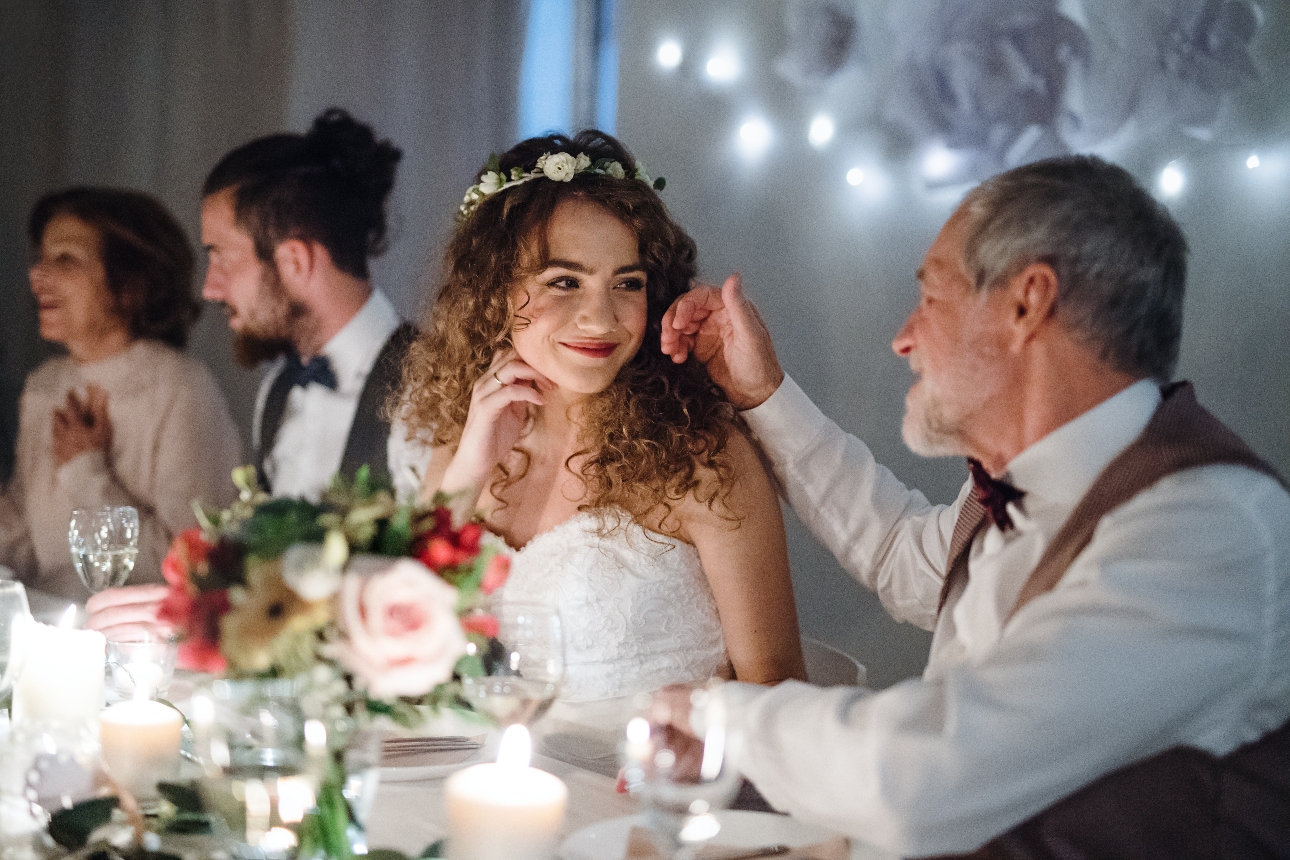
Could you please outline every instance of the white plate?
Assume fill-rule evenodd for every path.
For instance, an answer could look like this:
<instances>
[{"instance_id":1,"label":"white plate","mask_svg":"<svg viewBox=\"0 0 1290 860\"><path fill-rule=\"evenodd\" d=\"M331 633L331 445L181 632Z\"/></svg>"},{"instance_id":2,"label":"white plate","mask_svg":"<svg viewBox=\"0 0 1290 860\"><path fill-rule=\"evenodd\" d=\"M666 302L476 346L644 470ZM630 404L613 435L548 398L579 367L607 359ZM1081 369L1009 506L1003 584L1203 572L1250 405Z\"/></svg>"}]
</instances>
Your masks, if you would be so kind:
<instances>
[{"instance_id":1,"label":"white plate","mask_svg":"<svg viewBox=\"0 0 1290 860\"><path fill-rule=\"evenodd\" d=\"M484 745L472 751L448 752L431 754L426 757L445 759L444 763L436 764L383 765L380 769L380 781L388 783L421 781L445 777L456 771L484 760Z\"/></svg>"},{"instance_id":2,"label":"white plate","mask_svg":"<svg viewBox=\"0 0 1290 860\"><path fill-rule=\"evenodd\" d=\"M720 832L709 844L717 846L736 848L751 848L779 844L797 848L831 839L835 834L827 829L804 823L787 816L761 812L731 810L715 813L722 826ZM643 814L605 820L575 832L561 845L560 854L561 860L620 860L624 855L630 830L634 826L646 827Z\"/></svg>"}]
</instances>

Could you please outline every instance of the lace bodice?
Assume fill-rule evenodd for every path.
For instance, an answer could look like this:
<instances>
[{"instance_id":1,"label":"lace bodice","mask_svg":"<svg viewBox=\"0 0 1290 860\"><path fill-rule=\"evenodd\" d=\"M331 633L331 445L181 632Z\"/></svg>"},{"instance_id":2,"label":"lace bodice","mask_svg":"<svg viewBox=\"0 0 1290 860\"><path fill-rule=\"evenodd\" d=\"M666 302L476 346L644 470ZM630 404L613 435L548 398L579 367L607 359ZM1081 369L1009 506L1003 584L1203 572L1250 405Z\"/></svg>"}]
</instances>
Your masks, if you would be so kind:
<instances>
[{"instance_id":1,"label":"lace bodice","mask_svg":"<svg viewBox=\"0 0 1290 860\"><path fill-rule=\"evenodd\" d=\"M584 512L537 536L512 557L511 574L503 592L504 600L544 603L558 607L565 632L566 671L560 697L564 701L584 701L621 696L712 676L728 661L716 606L694 546L644 529L625 515L609 518L610 529L602 530L603 515Z\"/></svg>"}]
</instances>

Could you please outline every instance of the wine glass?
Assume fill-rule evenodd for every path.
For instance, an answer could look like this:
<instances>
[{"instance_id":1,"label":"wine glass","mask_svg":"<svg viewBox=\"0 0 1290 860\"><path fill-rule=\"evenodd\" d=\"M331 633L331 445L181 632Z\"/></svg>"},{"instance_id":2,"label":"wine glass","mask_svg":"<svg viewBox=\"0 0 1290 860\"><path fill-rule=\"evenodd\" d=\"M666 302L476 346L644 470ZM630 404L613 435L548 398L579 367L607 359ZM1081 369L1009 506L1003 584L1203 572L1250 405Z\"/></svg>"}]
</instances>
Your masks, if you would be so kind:
<instances>
[{"instance_id":1,"label":"wine glass","mask_svg":"<svg viewBox=\"0 0 1290 860\"><path fill-rule=\"evenodd\" d=\"M564 650L562 626L558 612L549 606L504 600L497 609L498 634L483 655L484 677L463 678L462 693L477 711L488 715L501 727L517 724L529 726L546 712L554 701L564 674Z\"/></svg>"},{"instance_id":2,"label":"wine glass","mask_svg":"<svg viewBox=\"0 0 1290 860\"><path fill-rule=\"evenodd\" d=\"M80 579L90 592L98 593L110 587L118 587L126 582L134 566L138 550L139 522L137 509L129 506L104 506L73 511L69 525L68 540L73 561Z\"/></svg>"},{"instance_id":3,"label":"wine glass","mask_svg":"<svg viewBox=\"0 0 1290 860\"><path fill-rule=\"evenodd\" d=\"M661 849L677 860L690 860L721 828L714 813L730 804L738 789L739 775L727 745L726 703L720 679L672 687L642 697L638 714L628 722L622 747L623 777L631 794L639 799L648 825Z\"/></svg>"},{"instance_id":4,"label":"wine glass","mask_svg":"<svg viewBox=\"0 0 1290 860\"><path fill-rule=\"evenodd\" d=\"M9 666L12 655L12 638L17 619L21 617L30 617L30 611L24 587L21 583L0 579L0 703L5 703L12 689L13 679Z\"/></svg>"}]
</instances>

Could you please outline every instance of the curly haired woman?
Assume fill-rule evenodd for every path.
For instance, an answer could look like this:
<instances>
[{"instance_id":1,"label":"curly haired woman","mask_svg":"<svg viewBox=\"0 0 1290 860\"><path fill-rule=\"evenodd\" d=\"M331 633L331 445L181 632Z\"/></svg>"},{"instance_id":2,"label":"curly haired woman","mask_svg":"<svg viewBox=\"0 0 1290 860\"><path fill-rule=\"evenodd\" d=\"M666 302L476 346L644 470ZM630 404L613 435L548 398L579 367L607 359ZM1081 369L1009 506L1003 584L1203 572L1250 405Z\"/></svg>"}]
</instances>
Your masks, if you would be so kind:
<instances>
[{"instance_id":1,"label":"curly haired woman","mask_svg":"<svg viewBox=\"0 0 1290 860\"><path fill-rule=\"evenodd\" d=\"M736 413L697 362L675 365L659 348L661 317L695 277L695 243L670 217L654 188L621 143L602 132L584 131L572 139L559 135L523 141L485 169L467 195L446 258L446 273L422 336L408 356L400 417L434 447L422 493L447 492L459 514L475 511L516 549L504 598L558 605L566 632L566 671L562 701L601 700L722 674L758 684L805 677L782 522L775 492Z\"/></svg>"}]
</instances>

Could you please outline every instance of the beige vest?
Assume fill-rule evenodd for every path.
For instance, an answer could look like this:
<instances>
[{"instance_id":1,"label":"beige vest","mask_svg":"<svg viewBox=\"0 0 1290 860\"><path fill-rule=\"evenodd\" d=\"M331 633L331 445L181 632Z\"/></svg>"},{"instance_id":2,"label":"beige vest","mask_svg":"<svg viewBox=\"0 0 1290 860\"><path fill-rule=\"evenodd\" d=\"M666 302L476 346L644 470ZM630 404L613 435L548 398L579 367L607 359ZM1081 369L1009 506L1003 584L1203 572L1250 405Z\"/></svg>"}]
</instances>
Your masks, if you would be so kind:
<instances>
[{"instance_id":1,"label":"beige vest","mask_svg":"<svg viewBox=\"0 0 1290 860\"><path fill-rule=\"evenodd\" d=\"M1290 723L1221 758L1190 747L1175 747L1106 775L966 856L978 860L989 858L1087 860L1095 858L1205 858L1209 860L1266 857L1290 858L1290 727ZM1072 562L1087 546L1101 518L1162 478L1185 469L1217 464L1242 465L1284 481L1231 431L1197 403L1190 383L1165 386L1163 401L1141 435L1105 468L1063 525L1025 583L1009 616L1056 586ZM968 547L985 522L985 509L970 494L954 530L941 607L966 584ZM1119 708L1121 703L1107 702L1107 708Z\"/></svg>"}]
</instances>

